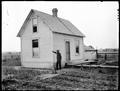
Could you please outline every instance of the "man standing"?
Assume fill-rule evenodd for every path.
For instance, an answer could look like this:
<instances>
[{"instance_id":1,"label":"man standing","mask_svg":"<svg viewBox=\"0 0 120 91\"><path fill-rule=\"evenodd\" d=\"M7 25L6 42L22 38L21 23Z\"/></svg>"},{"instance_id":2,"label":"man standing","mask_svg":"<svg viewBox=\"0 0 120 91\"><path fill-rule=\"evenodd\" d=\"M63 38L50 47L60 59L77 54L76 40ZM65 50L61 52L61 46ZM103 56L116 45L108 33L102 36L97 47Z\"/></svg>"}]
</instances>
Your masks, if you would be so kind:
<instances>
[{"instance_id":1,"label":"man standing","mask_svg":"<svg viewBox=\"0 0 120 91\"><path fill-rule=\"evenodd\" d=\"M52 51L54 52L53 53L57 54L57 59L56 66L56 70L61 69L61 57L62 59L61 54L58 49L57 52Z\"/></svg>"}]
</instances>

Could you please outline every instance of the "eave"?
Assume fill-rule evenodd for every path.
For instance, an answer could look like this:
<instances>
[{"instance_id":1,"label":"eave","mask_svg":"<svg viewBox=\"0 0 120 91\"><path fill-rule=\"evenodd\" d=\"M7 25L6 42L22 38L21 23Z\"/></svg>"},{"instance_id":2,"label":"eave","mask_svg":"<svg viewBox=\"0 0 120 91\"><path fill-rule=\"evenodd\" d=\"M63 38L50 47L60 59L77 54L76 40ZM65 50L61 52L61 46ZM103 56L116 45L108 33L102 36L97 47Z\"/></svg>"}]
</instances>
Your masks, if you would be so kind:
<instances>
[{"instance_id":1,"label":"eave","mask_svg":"<svg viewBox=\"0 0 120 91\"><path fill-rule=\"evenodd\" d=\"M78 37L83 38L86 36L81 36L77 35L69 34L64 33L56 32L53 31L53 33L54 33L65 35Z\"/></svg>"},{"instance_id":2,"label":"eave","mask_svg":"<svg viewBox=\"0 0 120 91\"><path fill-rule=\"evenodd\" d=\"M31 10L24 22L22 26L17 35L17 37L21 37L21 35L24 31L23 30L30 17L33 13L34 11L32 8Z\"/></svg>"}]
</instances>

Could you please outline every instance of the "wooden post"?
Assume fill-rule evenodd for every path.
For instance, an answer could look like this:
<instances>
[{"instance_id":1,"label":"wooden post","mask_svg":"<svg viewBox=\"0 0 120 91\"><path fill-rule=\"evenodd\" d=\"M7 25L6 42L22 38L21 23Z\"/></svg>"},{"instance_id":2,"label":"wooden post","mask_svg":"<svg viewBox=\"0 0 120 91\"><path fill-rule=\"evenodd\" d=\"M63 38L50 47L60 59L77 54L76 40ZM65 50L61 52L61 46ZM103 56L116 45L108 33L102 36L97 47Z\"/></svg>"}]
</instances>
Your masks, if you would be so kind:
<instances>
[{"instance_id":1,"label":"wooden post","mask_svg":"<svg viewBox=\"0 0 120 91\"><path fill-rule=\"evenodd\" d=\"M96 58L98 61L98 50L96 48Z\"/></svg>"},{"instance_id":2,"label":"wooden post","mask_svg":"<svg viewBox=\"0 0 120 91\"><path fill-rule=\"evenodd\" d=\"M105 60L107 60L107 54L105 52Z\"/></svg>"}]
</instances>

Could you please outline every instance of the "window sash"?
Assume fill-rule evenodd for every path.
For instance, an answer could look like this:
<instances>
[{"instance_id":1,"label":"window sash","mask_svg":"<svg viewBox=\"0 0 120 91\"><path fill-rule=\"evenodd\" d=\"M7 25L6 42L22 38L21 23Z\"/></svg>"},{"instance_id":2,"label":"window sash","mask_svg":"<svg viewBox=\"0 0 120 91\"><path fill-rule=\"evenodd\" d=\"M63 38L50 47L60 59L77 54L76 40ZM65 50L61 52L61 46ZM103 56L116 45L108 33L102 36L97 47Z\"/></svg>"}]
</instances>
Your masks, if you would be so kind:
<instances>
[{"instance_id":1,"label":"window sash","mask_svg":"<svg viewBox=\"0 0 120 91\"><path fill-rule=\"evenodd\" d=\"M33 57L39 57L39 48L33 48Z\"/></svg>"},{"instance_id":2,"label":"window sash","mask_svg":"<svg viewBox=\"0 0 120 91\"><path fill-rule=\"evenodd\" d=\"M37 25L33 25L33 32L37 32Z\"/></svg>"},{"instance_id":3,"label":"window sash","mask_svg":"<svg viewBox=\"0 0 120 91\"><path fill-rule=\"evenodd\" d=\"M37 25L37 18L33 18L33 25Z\"/></svg>"},{"instance_id":4,"label":"window sash","mask_svg":"<svg viewBox=\"0 0 120 91\"><path fill-rule=\"evenodd\" d=\"M39 57L39 39L33 39L32 42L32 57Z\"/></svg>"},{"instance_id":5,"label":"window sash","mask_svg":"<svg viewBox=\"0 0 120 91\"><path fill-rule=\"evenodd\" d=\"M36 18L32 18L32 23L33 25L32 24L33 29L33 33L37 32L37 16Z\"/></svg>"},{"instance_id":6,"label":"window sash","mask_svg":"<svg viewBox=\"0 0 120 91\"><path fill-rule=\"evenodd\" d=\"M34 39L33 41L32 39L32 47L34 48L38 48L39 47L38 43L38 39Z\"/></svg>"}]
</instances>

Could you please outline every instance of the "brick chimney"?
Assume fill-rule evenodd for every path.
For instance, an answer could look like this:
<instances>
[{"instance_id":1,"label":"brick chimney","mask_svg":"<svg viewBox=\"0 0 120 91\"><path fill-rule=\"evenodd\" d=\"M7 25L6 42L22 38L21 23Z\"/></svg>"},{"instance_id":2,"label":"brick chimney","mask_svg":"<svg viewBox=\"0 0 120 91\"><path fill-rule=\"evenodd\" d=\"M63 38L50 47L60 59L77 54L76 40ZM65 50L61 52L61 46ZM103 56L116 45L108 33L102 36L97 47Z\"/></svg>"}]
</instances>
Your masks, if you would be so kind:
<instances>
[{"instance_id":1,"label":"brick chimney","mask_svg":"<svg viewBox=\"0 0 120 91\"><path fill-rule=\"evenodd\" d=\"M54 17L58 17L57 16L58 9L57 8L53 8L52 11Z\"/></svg>"}]
</instances>

